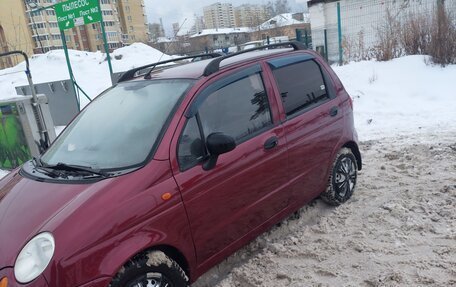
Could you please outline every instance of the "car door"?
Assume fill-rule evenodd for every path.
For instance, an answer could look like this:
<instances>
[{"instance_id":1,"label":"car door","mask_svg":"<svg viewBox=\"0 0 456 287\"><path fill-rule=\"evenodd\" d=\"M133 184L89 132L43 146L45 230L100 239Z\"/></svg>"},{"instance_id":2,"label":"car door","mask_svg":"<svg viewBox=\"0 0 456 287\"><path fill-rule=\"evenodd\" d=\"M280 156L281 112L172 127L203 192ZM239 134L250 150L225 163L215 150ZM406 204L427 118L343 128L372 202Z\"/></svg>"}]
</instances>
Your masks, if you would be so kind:
<instances>
[{"instance_id":1,"label":"car door","mask_svg":"<svg viewBox=\"0 0 456 287\"><path fill-rule=\"evenodd\" d=\"M289 156L288 172L290 177L290 187L298 205L311 200L324 190L328 181L328 173L332 164L332 155L343 133L343 113L339 110L341 106L330 77L311 54L298 54L267 61L277 85L277 99L282 102L281 106Z\"/></svg>"},{"instance_id":2,"label":"car door","mask_svg":"<svg viewBox=\"0 0 456 287\"><path fill-rule=\"evenodd\" d=\"M268 219L286 207L288 203L288 196L281 191L287 180L286 170L287 160L283 127L277 121L278 114L276 103L271 101L264 84L261 72L261 68L258 64L214 82L200 92L188 110L180 131L176 135L171 148L171 158L175 178L180 190L190 223L199 264L212 258L225 248L237 242ZM204 143L207 136L215 132L221 132L234 138L237 145L235 149L219 156L215 167L205 171L202 166L208 153Z\"/></svg>"}]
</instances>

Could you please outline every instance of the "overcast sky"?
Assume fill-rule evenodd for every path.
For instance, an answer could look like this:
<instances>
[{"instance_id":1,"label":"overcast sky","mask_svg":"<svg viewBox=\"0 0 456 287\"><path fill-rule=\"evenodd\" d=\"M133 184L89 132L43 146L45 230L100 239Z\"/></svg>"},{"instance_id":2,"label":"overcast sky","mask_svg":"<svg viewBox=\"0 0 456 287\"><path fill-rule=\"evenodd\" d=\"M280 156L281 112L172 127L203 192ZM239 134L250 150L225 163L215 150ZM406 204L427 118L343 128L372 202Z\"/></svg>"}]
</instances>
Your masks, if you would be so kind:
<instances>
[{"instance_id":1,"label":"overcast sky","mask_svg":"<svg viewBox=\"0 0 456 287\"><path fill-rule=\"evenodd\" d=\"M145 0L146 10L149 23L158 23L160 17L162 17L165 30L168 34L172 33L172 23L176 22L183 23L185 18L187 18L185 26L193 24L193 14L202 15L203 13L203 7L216 2L226 3L225 2L231 3L235 6L248 3L249 4L266 4L268 0L230 0L232 1L203 0ZM308 0L288 0L293 11L294 12L302 11L306 6L305 2Z\"/></svg>"}]
</instances>

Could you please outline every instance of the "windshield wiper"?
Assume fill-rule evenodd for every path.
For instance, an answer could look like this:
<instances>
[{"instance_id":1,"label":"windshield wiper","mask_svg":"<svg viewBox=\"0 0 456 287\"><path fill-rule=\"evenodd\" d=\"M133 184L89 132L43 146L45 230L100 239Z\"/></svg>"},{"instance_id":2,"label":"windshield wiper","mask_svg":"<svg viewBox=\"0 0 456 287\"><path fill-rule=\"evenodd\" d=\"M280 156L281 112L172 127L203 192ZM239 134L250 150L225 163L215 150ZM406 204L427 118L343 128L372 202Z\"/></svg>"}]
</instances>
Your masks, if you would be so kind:
<instances>
[{"instance_id":1,"label":"windshield wiper","mask_svg":"<svg viewBox=\"0 0 456 287\"><path fill-rule=\"evenodd\" d=\"M40 158L33 157L32 162L34 166L35 170L39 171L53 178L62 177L66 177L60 172L58 172L52 169L44 167L42 162Z\"/></svg>"},{"instance_id":2,"label":"windshield wiper","mask_svg":"<svg viewBox=\"0 0 456 287\"><path fill-rule=\"evenodd\" d=\"M101 176L104 177L109 177L109 174L99 169L91 168L93 167L87 166L73 165L59 162L55 165L46 165L48 164L43 165L44 168L48 168L56 170L68 171L77 172L83 172Z\"/></svg>"}]
</instances>

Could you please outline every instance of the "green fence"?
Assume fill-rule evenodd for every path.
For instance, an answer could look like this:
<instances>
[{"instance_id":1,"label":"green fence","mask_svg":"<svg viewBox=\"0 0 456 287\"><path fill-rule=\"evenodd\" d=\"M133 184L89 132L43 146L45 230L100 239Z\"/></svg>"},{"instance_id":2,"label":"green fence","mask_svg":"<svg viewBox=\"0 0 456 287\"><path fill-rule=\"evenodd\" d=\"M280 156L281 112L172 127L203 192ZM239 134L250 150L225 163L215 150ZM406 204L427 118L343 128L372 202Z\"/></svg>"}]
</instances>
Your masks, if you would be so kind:
<instances>
[{"instance_id":1,"label":"green fence","mask_svg":"<svg viewBox=\"0 0 456 287\"><path fill-rule=\"evenodd\" d=\"M450 0L352 0L340 0L314 4L309 7L311 18L311 36L313 49L325 56L330 63L341 63L375 58L375 49L388 41L401 41L401 37L406 37L403 24L411 17L415 18L418 25L434 17L437 5L443 4L448 12L456 15L456 0ZM407 53L399 46L397 53L402 55ZM392 39L391 34L395 34L396 39ZM390 34L388 30L392 30Z\"/></svg>"}]
</instances>

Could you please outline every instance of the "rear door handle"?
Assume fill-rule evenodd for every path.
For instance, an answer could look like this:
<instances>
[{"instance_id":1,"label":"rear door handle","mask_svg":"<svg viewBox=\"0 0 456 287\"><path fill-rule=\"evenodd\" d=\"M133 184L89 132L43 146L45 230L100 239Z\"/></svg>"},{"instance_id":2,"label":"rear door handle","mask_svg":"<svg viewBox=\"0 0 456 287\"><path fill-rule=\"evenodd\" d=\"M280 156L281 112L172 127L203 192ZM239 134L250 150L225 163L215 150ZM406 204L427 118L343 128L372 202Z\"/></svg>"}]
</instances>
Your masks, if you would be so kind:
<instances>
[{"instance_id":1,"label":"rear door handle","mask_svg":"<svg viewBox=\"0 0 456 287\"><path fill-rule=\"evenodd\" d=\"M278 144L278 138L275 136L274 136L270 138L265 141L264 145L264 149L268 150L273 148L277 146Z\"/></svg>"},{"instance_id":2,"label":"rear door handle","mask_svg":"<svg viewBox=\"0 0 456 287\"><path fill-rule=\"evenodd\" d=\"M329 112L330 116L333 117L337 115L338 113L338 108L339 107L335 106L331 108Z\"/></svg>"}]
</instances>

